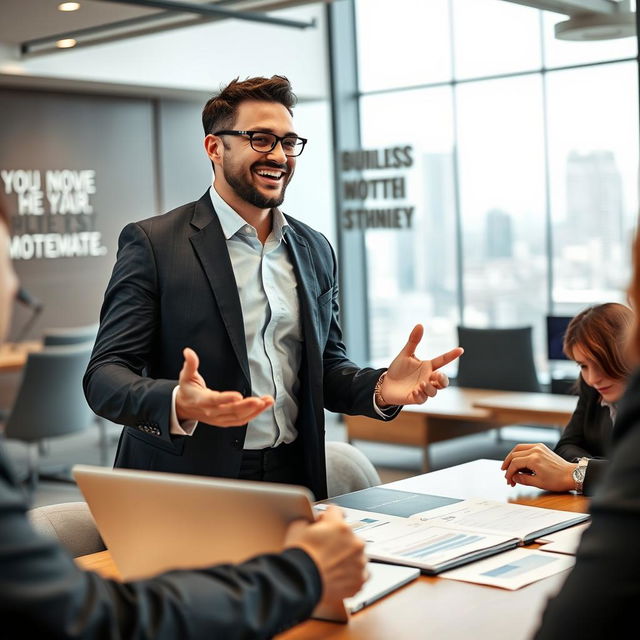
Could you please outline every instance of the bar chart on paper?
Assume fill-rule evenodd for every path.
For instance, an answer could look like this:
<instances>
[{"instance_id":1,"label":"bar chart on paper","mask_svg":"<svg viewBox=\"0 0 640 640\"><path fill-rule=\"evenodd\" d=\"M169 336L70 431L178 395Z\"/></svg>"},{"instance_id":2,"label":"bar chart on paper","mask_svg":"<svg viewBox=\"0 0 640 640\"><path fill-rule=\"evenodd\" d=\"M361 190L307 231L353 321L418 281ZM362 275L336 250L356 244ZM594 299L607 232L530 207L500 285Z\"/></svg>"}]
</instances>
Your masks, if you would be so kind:
<instances>
[{"instance_id":1,"label":"bar chart on paper","mask_svg":"<svg viewBox=\"0 0 640 640\"><path fill-rule=\"evenodd\" d=\"M480 574L491 577L505 577L514 578L522 575L549 564L553 564L554 558L547 558L536 555L534 556L526 556L517 561L502 565Z\"/></svg>"},{"instance_id":2,"label":"bar chart on paper","mask_svg":"<svg viewBox=\"0 0 640 640\"><path fill-rule=\"evenodd\" d=\"M385 526L357 532L368 542L366 551L371 559L417 567L428 573L436 573L479 558L515 547L517 540L513 537L488 534L481 532L459 530L424 522L416 519L400 519L389 523Z\"/></svg>"},{"instance_id":3,"label":"bar chart on paper","mask_svg":"<svg viewBox=\"0 0 640 640\"><path fill-rule=\"evenodd\" d=\"M441 533L435 532L432 538L426 541L422 539L412 543L406 540L401 540L397 546L393 545L390 548L391 552L401 557L410 558L426 558L434 556L450 550L464 547L485 540L484 536L472 534L465 534L454 532L445 532Z\"/></svg>"},{"instance_id":4,"label":"bar chart on paper","mask_svg":"<svg viewBox=\"0 0 640 640\"><path fill-rule=\"evenodd\" d=\"M517 589L547 577L566 570L572 567L575 561L573 556L546 553L536 550L519 548L442 573L441 577L468 582L489 585L511 590Z\"/></svg>"}]
</instances>

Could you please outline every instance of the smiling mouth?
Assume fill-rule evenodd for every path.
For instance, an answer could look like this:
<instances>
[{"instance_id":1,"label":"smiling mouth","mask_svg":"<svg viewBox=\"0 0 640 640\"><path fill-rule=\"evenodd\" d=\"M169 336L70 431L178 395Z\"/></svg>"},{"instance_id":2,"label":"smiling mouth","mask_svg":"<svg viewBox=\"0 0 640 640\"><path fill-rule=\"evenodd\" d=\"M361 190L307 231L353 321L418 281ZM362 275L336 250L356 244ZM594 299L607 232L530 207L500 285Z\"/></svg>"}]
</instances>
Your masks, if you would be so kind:
<instances>
[{"instance_id":1,"label":"smiling mouth","mask_svg":"<svg viewBox=\"0 0 640 640\"><path fill-rule=\"evenodd\" d=\"M286 174L287 173L278 169L268 168L259 168L254 170L254 173L265 180L270 183L275 184L279 183L283 179Z\"/></svg>"}]
</instances>

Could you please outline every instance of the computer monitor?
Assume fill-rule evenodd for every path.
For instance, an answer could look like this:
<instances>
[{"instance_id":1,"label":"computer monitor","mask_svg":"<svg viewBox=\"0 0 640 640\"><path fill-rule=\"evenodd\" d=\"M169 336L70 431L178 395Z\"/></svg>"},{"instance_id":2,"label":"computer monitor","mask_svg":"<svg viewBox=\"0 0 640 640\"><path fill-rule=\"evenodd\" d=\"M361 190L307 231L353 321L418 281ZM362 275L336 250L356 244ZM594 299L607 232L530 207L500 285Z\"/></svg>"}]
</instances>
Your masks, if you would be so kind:
<instances>
[{"instance_id":1,"label":"computer monitor","mask_svg":"<svg viewBox=\"0 0 640 640\"><path fill-rule=\"evenodd\" d=\"M563 343L564 337L567 327L573 316L556 316L546 315L547 339L547 357L549 361L568 360L567 356L563 353Z\"/></svg>"}]
</instances>

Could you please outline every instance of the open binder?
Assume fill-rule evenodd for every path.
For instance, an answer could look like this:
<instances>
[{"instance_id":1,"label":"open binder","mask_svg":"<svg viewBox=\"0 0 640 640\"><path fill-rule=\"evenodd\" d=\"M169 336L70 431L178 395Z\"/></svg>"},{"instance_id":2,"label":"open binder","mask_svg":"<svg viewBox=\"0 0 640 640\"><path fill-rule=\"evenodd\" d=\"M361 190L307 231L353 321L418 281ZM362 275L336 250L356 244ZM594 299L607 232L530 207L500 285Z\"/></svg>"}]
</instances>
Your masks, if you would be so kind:
<instances>
[{"instance_id":1,"label":"open binder","mask_svg":"<svg viewBox=\"0 0 640 640\"><path fill-rule=\"evenodd\" d=\"M465 500L399 492L389 489L368 489L344 497L348 503L345 512L355 531L367 542L366 553L370 559L415 567L427 574L434 574L532 542L538 538L589 520L589 515L475 498ZM411 510L427 504L427 509L408 515L391 515L402 512L400 504L410 505ZM340 497L329 501L339 504L344 501ZM388 513L375 512L376 505ZM357 509L359 504L366 506L369 510ZM375 490L377 494L368 493Z\"/></svg>"}]
</instances>

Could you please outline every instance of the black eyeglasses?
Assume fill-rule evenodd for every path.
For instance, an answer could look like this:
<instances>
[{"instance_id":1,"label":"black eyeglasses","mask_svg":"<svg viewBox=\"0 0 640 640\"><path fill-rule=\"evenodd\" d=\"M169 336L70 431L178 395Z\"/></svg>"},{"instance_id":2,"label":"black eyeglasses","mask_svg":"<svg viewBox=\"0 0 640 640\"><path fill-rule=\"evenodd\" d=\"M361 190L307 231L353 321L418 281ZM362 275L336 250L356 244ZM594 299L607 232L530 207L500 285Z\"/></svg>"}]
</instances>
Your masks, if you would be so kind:
<instances>
[{"instance_id":1,"label":"black eyeglasses","mask_svg":"<svg viewBox=\"0 0 640 640\"><path fill-rule=\"evenodd\" d=\"M307 142L307 139L291 135L281 137L269 132L257 131L223 130L213 133L217 136L224 135L247 136L254 151L261 153L268 153L272 151L280 141L284 152L287 157L292 157L299 156L302 152Z\"/></svg>"}]
</instances>

